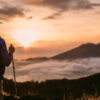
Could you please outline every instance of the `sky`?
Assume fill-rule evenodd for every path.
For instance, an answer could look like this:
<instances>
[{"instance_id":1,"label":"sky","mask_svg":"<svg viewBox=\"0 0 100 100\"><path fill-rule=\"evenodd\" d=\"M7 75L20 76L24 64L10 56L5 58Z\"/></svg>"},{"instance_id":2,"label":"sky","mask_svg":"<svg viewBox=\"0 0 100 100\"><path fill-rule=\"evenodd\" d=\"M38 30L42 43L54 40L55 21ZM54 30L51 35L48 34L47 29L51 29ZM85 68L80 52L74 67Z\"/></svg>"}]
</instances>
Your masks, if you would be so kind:
<instances>
[{"instance_id":1,"label":"sky","mask_svg":"<svg viewBox=\"0 0 100 100\"><path fill-rule=\"evenodd\" d=\"M4 38L8 47L11 43L12 44L16 47L16 52L15 56L20 58L31 57L47 56L49 57L65 51L75 47L81 44L89 42L95 43L99 43L100 41L100 0L0 0L0 36Z\"/></svg>"}]
</instances>

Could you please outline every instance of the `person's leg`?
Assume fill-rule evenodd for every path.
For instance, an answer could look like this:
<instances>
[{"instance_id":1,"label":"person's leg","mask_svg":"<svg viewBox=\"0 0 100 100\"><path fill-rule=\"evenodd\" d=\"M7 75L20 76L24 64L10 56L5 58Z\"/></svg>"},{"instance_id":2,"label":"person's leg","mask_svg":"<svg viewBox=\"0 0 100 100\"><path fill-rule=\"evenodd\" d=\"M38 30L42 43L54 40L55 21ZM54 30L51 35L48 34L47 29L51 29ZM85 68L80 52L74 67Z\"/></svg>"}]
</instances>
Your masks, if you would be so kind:
<instances>
[{"instance_id":1,"label":"person's leg","mask_svg":"<svg viewBox=\"0 0 100 100\"><path fill-rule=\"evenodd\" d=\"M3 89L3 80L0 79L0 100L3 100L3 93L2 95Z\"/></svg>"}]
</instances>

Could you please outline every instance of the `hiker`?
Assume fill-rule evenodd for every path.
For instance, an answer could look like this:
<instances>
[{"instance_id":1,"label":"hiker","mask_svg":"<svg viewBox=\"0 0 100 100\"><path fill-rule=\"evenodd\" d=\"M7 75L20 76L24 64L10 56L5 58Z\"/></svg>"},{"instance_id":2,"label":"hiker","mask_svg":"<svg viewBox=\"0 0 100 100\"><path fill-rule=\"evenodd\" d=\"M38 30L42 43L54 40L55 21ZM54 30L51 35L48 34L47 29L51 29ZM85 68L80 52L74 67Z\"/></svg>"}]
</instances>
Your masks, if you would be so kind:
<instances>
[{"instance_id":1,"label":"hiker","mask_svg":"<svg viewBox=\"0 0 100 100\"><path fill-rule=\"evenodd\" d=\"M0 100L3 100L3 96L2 92L3 90L3 76L5 71L5 67L10 65L11 62L13 58L13 54L15 51L15 49L11 44L8 51L6 45L6 44L4 40L0 37Z\"/></svg>"}]
</instances>

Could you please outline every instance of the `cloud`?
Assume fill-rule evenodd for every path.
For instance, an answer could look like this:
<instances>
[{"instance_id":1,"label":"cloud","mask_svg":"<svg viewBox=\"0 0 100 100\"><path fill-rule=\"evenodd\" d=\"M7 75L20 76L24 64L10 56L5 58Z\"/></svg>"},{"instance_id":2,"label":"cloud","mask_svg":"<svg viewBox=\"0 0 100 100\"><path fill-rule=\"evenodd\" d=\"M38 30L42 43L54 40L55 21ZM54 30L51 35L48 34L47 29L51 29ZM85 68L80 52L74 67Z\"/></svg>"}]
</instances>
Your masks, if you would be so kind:
<instances>
[{"instance_id":1,"label":"cloud","mask_svg":"<svg viewBox=\"0 0 100 100\"><path fill-rule=\"evenodd\" d=\"M45 20L50 19L54 19L60 16L61 16L62 13L66 11L73 10L85 10L92 9L97 6L100 6L100 4L94 3L92 3L88 0L26 0L28 4L39 5L39 6L48 7L54 10L55 11L57 12L52 14L52 15L47 16L41 19Z\"/></svg>"},{"instance_id":2,"label":"cloud","mask_svg":"<svg viewBox=\"0 0 100 100\"><path fill-rule=\"evenodd\" d=\"M0 22L1 25L3 22Z\"/></svg>"},{"instance_id":3,"label":"cloud","mask_svg":"<svg viewBox=\"0 0 100 100\"><path fill-rule=\"evenodd\" d=\"M17 66L16 64L16 66L17 80L20 81L32 80L39 81L44 81L48 79L61 79L66 78L71 79L75 79L88 76L93 74L98 73L100 72L100 58L88 58L84 59L79 59L71 61L66 60L64 61L59 61L61 62L53 60L47 61L40 63L33 63L33 61L29 62L31 61L20 61L18 62L16 61ZM9 78L12 78L12 74L13 75L11 71L12 67L8 68L7 67L6 74L5 76ZM20 64L17 64L18 63L20 62Z\"/></svg>"},{"instance_id":4,"label":"cloud","mask_svg":"<svg viewBox=\"0 0 100 100\"><path fill-rule=\"evenodd\" d=\"M0 19L3 20L8 20L15 17L24 17L25 16L23 10L23 9L15 7L3 6L4 7L0 8Z\"/></svg>"},{"instance_id":5,"label":"cloud","mask_svg":"<svg viewBox=\"0 0 100 100\"><path fill-rule=\"evenodd\" d=\"M100 3L96 4L98 3L92 3L92 6L96 7L96 6L100 7Z\"/></svg>"},{"instance_id":6,"label":"cloud","mask_svg":"<svg viewBox=\"0 0 100 100\"><path fill-rule=\"evenodd\" d=\"M0 16L0 20L9 20L7 18L1 17Z\"/></svg>"},{"instance_id":7,"label":"cloud","mask_svg":"<svg viewBox=\"0 0 100 100\"><path fill-rule=\"evenodd\" d=\"M54 19L60 17L62 12L60 11L57 12L52 14L53 15L47 16L44 18L41 19L45 20Z\"/></svg>"},{"instance_id":8,"label":"cloud","mask_svg":"<svg viewBox=\"0 0 100 100\"><path fill-rule=\"evenodd\" d=\"M27 20L29 20L33 19L33 16L29 16L28 18L27 16Z\"/></svg>"},{"instance_id":9,"label":"cloud","mask_svg":"<svg viewBox=\"0 0 100 100\"><path fill-rule=\"evenodd\" d=\"M48 7L54 10L55 11L57 12L53 14L42 19L45 19L43 20L50 19L54 19L58 16L61 16L61 12L62 13L69 10L83 10L92 9L93 7L93 5L87 0L26 0L28 4L39 5L39 6Z\"/></svg>"},{"instance_id":10,"label":"cloud","mask_svg":"<svg viewBox=\"0 0 100 100\"><path fill-rule=\"evenodd\" d=\"M91 3L87 0L27 0L27 3L31 4L35 4L44 6L48 6L54 9L55 8L66 10L71 9L87 9L92 8Z\"/></svg>"}]
</instances>

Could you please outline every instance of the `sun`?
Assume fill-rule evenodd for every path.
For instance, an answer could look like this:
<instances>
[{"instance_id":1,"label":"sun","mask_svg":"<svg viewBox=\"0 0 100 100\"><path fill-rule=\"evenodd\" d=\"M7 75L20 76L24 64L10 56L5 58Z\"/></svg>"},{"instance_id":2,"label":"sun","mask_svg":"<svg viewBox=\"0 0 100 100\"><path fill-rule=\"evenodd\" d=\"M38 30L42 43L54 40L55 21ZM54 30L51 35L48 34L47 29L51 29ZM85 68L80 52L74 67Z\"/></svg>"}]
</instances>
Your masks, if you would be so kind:
<instances>
[{"instance_id":1,"label":"sun","mask_svg":"<svg viewBox=\"0 0 100 100\"><path fill-rule=\"evenodd\" d=\"M39 36L39 35L34 32L33 30L21 29L22 30L17 30L14 35L14 37L17 41L21 43L21 45L23 45L25 47L29 47L31 43L37 40L38 40Z\"/></svg>"}]
</instances>

